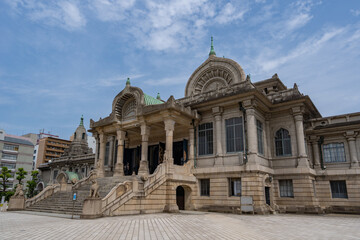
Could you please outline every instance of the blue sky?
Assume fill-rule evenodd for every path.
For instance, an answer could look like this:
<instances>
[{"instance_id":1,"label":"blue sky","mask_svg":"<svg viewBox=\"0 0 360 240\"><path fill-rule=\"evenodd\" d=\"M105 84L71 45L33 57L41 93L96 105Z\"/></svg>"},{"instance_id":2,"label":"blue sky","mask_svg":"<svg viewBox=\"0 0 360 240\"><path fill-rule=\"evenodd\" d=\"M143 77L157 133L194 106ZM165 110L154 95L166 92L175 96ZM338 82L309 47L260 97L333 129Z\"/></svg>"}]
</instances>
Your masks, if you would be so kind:
<instances>
[{"instance_id":1,"label":"blue sky","mask_svg":"<svg viewBox=\"0 0 360 240\"><path fill-rule=\"evenodd\" d=\"M123 89L127 77L131 77L131 84L142 88L146 93L155 97L158 91L165 100L172 94L176 98L183 97L186 83L192 72L207 58L210 45L210 36L214 36L214 43L217 56L224 56L238 62L247 74L251 74L253 82L264 80L276 73L289 88L296 82L301 92L309 95L323 116L328 116L360 111L360 0L292 1L261 0L253 1L239 0L233 1L211 0L176 0L172 1L158 0L59 0L55 1L25 0L0 0L0 128L11 134L37 133L42 128L67 140L77 126L82 113L88 128L90 118L95 120L109 115L113 98Z\"/></svg>"}]
</instances>

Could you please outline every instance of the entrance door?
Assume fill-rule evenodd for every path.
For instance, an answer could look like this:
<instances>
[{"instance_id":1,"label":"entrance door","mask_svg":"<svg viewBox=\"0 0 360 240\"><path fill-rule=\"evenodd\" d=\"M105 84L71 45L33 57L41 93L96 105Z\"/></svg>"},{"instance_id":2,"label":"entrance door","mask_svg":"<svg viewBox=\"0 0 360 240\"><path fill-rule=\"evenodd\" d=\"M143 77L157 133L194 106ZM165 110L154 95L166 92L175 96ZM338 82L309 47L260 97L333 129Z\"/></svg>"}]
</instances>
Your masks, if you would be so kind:
<instances>
[{"instance_id":1,"label":"entrance door","mask_svg":"<svg viewBox=\"0 0 360 240\"><path fill-rule=\"evenodd\" d=\"M269 205L270 205L270 187L265 187L265 194L266 204Z\"/></svg>"},{"instance_id":2,"label":"entrance door","mask_svg":"<svg viewBox=\"0 0 360 240\"><path fill-rule=\"evenodd\" d=\"M149 171L151 175L154 172L158 165L159 155L159 145L155 145L153 146L149 146L148 153L148 157Z\"/></svg>"},{"instance_id":3,"label":"entrance door","mask_svg":"<svg viewBox=\"0 0 360 240\"><path fill-rule=\"evenodd\" d=\"M185 210L185 191L183 187L182 186L178 186L176 190L176 202L178 206L179 210Z\"/></svg>"}]
</instances>

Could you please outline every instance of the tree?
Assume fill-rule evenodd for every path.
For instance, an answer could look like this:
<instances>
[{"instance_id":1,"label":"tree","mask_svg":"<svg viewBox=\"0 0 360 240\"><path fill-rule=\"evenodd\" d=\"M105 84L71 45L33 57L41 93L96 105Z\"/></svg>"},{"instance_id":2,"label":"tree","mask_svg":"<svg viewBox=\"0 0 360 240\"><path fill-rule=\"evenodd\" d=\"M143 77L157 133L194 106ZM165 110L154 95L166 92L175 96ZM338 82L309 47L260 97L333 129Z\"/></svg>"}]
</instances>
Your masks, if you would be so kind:
<instances>
[{"instance_id":1,"label":"tree","mask_svg":"<svg viewBox=\"0 0 360 240\"><path fill-rule=\"evenodd\" d=\"M0 177L1 180L2 178L1 184L2 188L2 192L4 196L6 191L7 185L5 184L9 181L7 180L12 177L11 173L11 169L10 171L7 167L2 167Z\"/></svg>"},{"instance_id":2,"label":"tree","mask_svg":"<svg viewBox=\"0 0 360 240\"><path fill-rule=\"evenodd\" d=\"M28 187L27 193L27 197L30 198L36 195L36 187L38 179L38 176L39 172L35 170L31 172L32 179L29 181L27 181L27 189Z\"/></svg>"},{"instance_id":3,"label":"tree","mask_svg":"<svg viewBox=\"0 0 360 240\"><path fill-rule=\"evenodd\" d=\"M27 170L26 172L23 168L19 168L17 172L16 171L17 176L16 178L19 182L18 184L22 185L22 181L25 177L27 174Z\"/></svg>"}]
</instances>

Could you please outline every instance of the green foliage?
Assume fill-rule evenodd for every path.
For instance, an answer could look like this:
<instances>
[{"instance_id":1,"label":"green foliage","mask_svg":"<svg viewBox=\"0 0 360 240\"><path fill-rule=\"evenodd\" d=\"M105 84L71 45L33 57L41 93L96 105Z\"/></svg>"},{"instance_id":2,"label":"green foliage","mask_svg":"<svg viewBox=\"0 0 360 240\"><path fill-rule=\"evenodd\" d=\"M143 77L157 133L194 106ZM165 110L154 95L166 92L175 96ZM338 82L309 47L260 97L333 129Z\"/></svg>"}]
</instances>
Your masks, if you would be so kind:
<instances>
[{"instance_id":1,"label":"green foliage","mask_svg":"<svg viewBox=\"0 0 360 240\"><path fill-rule=\"evenodd\" d=\"M29 181L27 181L27 197L30 198L36 195L37 194L36 187L38 179L38 176L39 172L35 170L31 172L32 179Z\"/></svg>"},{"instance_id":2,"label":"green foliage","mask_svg":"<svg viewBox=\"0 0 360 240\"><path fill-rule=\"evenodd\" d=\"M0 195L0 201L3 195L4 197L5 195L5 201L8 201L9 202L11 196L13 196L15 192L13 191L9 191L5 192L1 192Z\"/></svg>"},{"instance_id":3,"label":"green foliage","mask_svg":"<svg viewBox=\"0 0 360 240\"><path fill-rule=\"evenodd\" d=\"M2 192L4 196L6 191L7 185L5 184L9 181L7 180L12 177L11 174L11 170L10 170L6 167L2 167L0 176L1 182L0 184L2 188Z\"/></svg>"},{"instance_id":4,"label":"green foliage","mask_svg":"<svg viewBox=\"0 0 360 240\"><path fill-rule=\"evenodd\" d=\"M16 171L17 176L16 178L19 182L18 184L22 185L22 181L25 177L27 174L27 170L26 172L23 168L19 168L17 172Z\"/></svg>"}]
</instances>

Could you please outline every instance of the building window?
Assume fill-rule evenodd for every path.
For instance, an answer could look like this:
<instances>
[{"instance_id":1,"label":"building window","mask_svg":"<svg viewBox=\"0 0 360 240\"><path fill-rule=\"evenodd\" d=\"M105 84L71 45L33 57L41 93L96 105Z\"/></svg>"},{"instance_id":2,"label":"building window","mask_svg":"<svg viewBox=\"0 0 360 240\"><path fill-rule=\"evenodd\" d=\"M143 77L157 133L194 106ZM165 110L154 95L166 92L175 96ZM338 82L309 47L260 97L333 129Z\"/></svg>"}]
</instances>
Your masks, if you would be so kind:
<instances>
[{"instance_id":1,"label":"building window","mask_svg":"<svg viewBox=\"0 0 360 240\"><path fill-rule=\"evenodd\" d=\"M7 154L3 153L2 155L2 159L9 160L17 160L17 155Z\"/></svg>"},{"instance_id":2,"label":"building window","mask_svg":"<svg viewBox=\"0 0 360 240\"><path fill-rule=\"evenodd\" d=\"M18 151L19 150L19 146L18 145L14 145L4 144L4 148L2 149L12 151Z\"/></svg>"},{"instance_id":3,"label":"building window","mask_svg":"<svg viewBox=\"0 0 360 240\"><path fill-rule=\"evenodd\" d=\"M203 196L210 196L210 179L200 179L200 195Z\"/></svg>"},{"instance_id":4,"label":"building window","mask_svg":"<svg viewBox=\"0 0 360 240\"><path fill-rule=\"evenodd\" d=\"M15 163L1 163L1 167L7 167L9 169L15 169L16 165Z\"/></svg>"},{"instance_id":5,"label":"building window","mask_svg":"<svg viewBox=\"0 0 360 240\"><path fill-rule=\"evenodd\" d=\"M346 162L345 154L344 145L343 143L329 143L331 144L327 144L323 145L324 159L324 160L326 163L339 162Z\"/></svg>"},{"instance_id":6,"label":"building window","mask_svg":"<svg viewBox=\"0 0 360 240\"><path fill-rule=\"evenodd\" d=\"M110 146L110 142L107 142L106 145L105 154L105 158L104 165L107 166L109 165L109 160Z\"/></svg>"},{"instance_id":7,"label":"building window","mask_svg":"<svg viewBox=\"0 0 360 240\"><path fill-rule=\"evenodd\" d=\"M230 178L229 180L229 184L230 188L229 190L230 196L239 196L240 198L241 194L241 179L239 178Z\"/></svg>"},{"instance_id":8,"label":"building window","mask_svg":"<svg viewBox=\"0 0 360 240\"><path fill-rule=\"evenodd\" d=\"M199 155L206 155L213 154L213 123L205 123L200 125L199 126L199 132Z\"/></svg>"},{"instance_id":9,"label":"building window","mask_svg":"<svg viewBox=\"0 0 360 240\"><path fill-rule=\"evenodd\" d=\"M82 139L85 139L85 133L82 133Z\"/></svg>"},{"instance_id":10,"label":"building window","mask_svg":"<svg viewBox=\"0 0 360 240\"><path fill-rule=\"evenodd\" d=\"M257 130L257 141L258 149L258 153L263 155L264 154L263 137L263 126L262 122L261 122L258 120L256 120Z\"/></svg>"},{"instance_id":11,"label":"building window","mask_svg":"<svg viewBox=\"0 0 360 240\"><path fill-rule=\"evenodd\" d=\"M275 141L276 152L276 156L287 156L291 155L291 139L289 133L286 129L281 128L281 129L276 132Z\"/></svg>"},{"instance_id":12,"label":"building window","mask_svg":"<svg viewBox=\"0 0 360 240\"><path fill-rule=\"evenodd\" d=\"M330 181L331 190L332 194L332 198L348 198L347 192L346 181Z\"/></svg>"},{"instance_id":13,"label":"building window","mask_svg":"<svg viewBox=\"0 0 360 240\"><path fill-rule=\"evenodd\" d=\"M242 117L236 117L234 118L227 119L225 120L226 130L226 140L227 152L231 153L232 152L239 152L244 150L243 133Z\"/></svg>"},{"instance_id":14,"label":"building window","mask_svg":"<svg viewBox=\"0 0 360 240\"><path fill-rule=\"evenodd\" d=\"M280 197L294 197L293 190L293 185L292 180L279 180Z\"/></svg>"}]
</instances>

